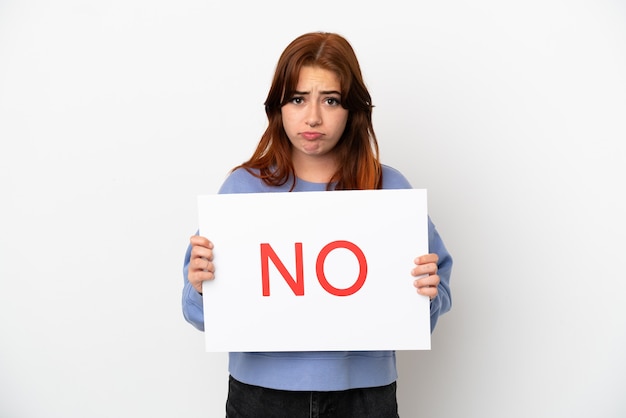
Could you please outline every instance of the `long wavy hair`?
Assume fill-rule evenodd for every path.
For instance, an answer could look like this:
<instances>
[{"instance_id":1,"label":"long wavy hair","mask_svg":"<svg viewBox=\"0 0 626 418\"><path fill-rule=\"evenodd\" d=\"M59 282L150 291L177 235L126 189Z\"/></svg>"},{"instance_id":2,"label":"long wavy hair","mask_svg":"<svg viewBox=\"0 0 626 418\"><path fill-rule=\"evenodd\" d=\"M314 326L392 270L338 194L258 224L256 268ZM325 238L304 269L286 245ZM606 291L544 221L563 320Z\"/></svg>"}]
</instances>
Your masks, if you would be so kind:
<instances>
[{"instance_id":1,"label":"long wavy hair","mask_svg":"<svg viewBox=\"0 0 626 418\"><path fill-rule=\"evenodd\" d=\"M295 187L296 177L291 157L292 153L292 146L283 127L281 109L295 93L301 68L305 66L317 67L334 72L339 78L341 89L341 105L349 111L346 127L334 150L338 156L338 168L327 185L328 190L334 182L336 190L357 189L377 189L382 187L382 172L378 144L372 125L372 100L364 82L359 64L353 49L345 38L335 33L315 32L301 35L290 43L280 56L269 92L264 104L268 121L268 125L255 151L250 159L236 168L243 167L269 185L280 186L292 179L291 191Z\"/></svg>"}]
</instances>

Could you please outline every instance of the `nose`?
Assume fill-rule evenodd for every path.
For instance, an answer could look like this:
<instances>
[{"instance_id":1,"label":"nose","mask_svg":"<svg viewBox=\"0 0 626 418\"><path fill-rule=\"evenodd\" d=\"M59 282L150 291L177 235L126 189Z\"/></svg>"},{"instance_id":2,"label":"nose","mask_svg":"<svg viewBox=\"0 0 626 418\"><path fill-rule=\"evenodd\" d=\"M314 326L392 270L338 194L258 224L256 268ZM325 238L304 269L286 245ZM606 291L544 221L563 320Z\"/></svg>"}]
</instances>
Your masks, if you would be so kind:
<instances>
[{"instance_id":1,"label":"nose","mask_svg":"<svg viewBox=\"0 0 626 418\"><path fill-rule=\"evenodd\" d=\"M321 114L319 106L321 105L317 104L311 104L309 111L307 115L307 119L306 124L311 127L315 127L321 124L322 122L321 118Z\"/></svg>"}]
</instances>

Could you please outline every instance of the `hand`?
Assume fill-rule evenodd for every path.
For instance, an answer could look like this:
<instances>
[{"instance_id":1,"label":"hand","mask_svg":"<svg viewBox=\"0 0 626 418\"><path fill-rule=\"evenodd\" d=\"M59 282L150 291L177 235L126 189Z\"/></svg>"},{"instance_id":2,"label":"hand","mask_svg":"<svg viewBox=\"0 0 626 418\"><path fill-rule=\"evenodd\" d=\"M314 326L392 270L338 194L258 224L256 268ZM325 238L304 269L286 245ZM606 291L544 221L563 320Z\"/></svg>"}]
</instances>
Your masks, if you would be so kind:
<instances>
[{"instance_id":1,"label":"hand","mask_svg":"<svg viewBox=\"0 0 626 418\"><path fill-rule=\"evenodd\" d=\"M414 282L418 294L429 296L430 300L432 300L438 295L438 286L441 278L437 275L438 269L438 255L433 253L432 254L428 254L415 258L414 262L417 266L411 270L411 274L416 277L419 276Z\"/></svg>"},{"instance_id":2,"label":"hand","mask_svg":"<svg viewBox=\"0 0 626 418\"><path fill-rule=\"evenodd\" d=\"M190 238L190 243L192 247L190 261L188 267L188 280L197 292L202 293L202 282L208 280L213 280L215 271L213 261L213 243L206 238L198 235L195 235Z\"/></svg>"}]
</instances>

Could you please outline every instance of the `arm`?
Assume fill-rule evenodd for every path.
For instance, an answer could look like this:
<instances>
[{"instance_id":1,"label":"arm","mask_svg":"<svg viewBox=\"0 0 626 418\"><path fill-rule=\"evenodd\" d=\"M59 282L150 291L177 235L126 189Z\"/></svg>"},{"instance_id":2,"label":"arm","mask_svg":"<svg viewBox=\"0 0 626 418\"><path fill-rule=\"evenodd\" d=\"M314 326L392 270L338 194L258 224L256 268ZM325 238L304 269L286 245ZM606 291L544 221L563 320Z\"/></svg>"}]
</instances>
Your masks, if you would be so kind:
<instances>
[{"instance_id":1,"label":"arm","mask_svg":"<svg viewBox=\"0 0 626 418\"><path fill-rule=\"evenodd\" d=\"M444 313L450 310L451 306L450 278L453 262L452 258L445 246L434 225L429 218L428 221L429 249L430 253L416 258L414 261L416 265L412 270L412 274L420 277L415 280L414 284L419 294L429 296L431 301L431 332L434 330L439 316Z\"/></svg>"},{"instance_id":2,"label":"arm","mask_svg":"<svg viewBox=\"0 0 626 418\"><path fill-rule=\"evenodd\" d=\"M182 302L183 314L186 320L196 328L202 331L204 330L204 318L202 293L202 282L208 280L212 280L214 277L213 252L212 254L213 244L207 239L197 235L190 237L190 242L185 255L183 271L184 281L184 285L182 297Z\"/></svg>"},{"instance_id":3,"label":"arm","mask_svg":"<svg viewBox=\"0 0 626 418\"><path fill-rule=\"evenodd\" d=\"M213 253L212 254L213 245L209 240L199 235L199 230L195 235L191 237L184 259L183 273L184 281L184 286L182 294L182 307L184 318L196 328L204 332L204 317L202 291L202 282L206 280L213 280L214 276ZM250 182L253 176L247 176L246 170L237 170L228 176L220 188L219 193L239 193L250 188Z\"/></svg>"}]
</instances>

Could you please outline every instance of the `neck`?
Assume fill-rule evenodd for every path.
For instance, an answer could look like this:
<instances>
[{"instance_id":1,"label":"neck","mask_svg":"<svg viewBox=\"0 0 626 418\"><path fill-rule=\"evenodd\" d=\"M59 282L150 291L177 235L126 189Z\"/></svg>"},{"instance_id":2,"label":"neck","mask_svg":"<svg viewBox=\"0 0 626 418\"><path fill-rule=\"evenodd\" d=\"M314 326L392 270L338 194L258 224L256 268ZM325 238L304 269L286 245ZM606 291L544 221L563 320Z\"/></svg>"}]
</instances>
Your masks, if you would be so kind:
<instances>
[{"instance_id":1,"label":"neck","mask_svg":"<svg viewBox=\"0 0 626 418\"><path fill-rule=\"evenodd\" d=\"M299 159L295 154L292 159L296 175L299 178L306 181L316 183L328 183L337 170L337 163L332 156L300 158Z\"/></svg>"}]
</instances>

